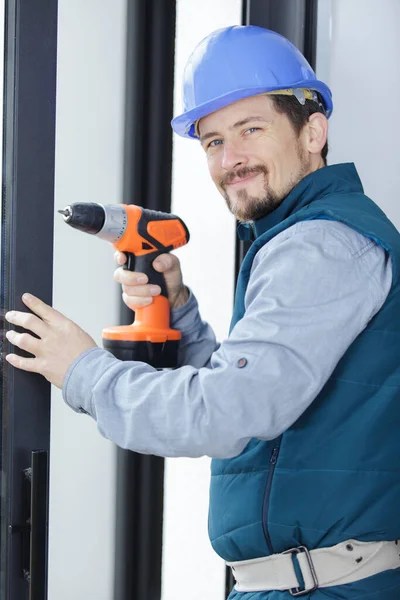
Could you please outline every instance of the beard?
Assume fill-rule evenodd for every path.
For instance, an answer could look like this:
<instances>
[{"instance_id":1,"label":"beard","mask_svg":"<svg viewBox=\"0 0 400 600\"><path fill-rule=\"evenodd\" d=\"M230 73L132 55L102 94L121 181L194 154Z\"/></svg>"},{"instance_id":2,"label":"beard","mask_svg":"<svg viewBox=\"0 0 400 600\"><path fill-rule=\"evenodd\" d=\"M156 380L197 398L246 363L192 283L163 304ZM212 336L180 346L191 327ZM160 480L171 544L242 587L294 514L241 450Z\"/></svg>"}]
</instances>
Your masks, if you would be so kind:
<instances>
[{"instance_id":1,"label":"beard","mask_svg":"<svg viewBox=\"0 0 400 600\"><path fill-rule=\"evenodd\" d=\"M283 189L278 191L269 186L267 180L268 170L266 166L261 164L253 167L243 167L235 171L229 172L220 183L224 198L229 209L239 222L255 221L264 217L271 213L278 207L291 191L310 171L311 161L307 159L305 154L299 146L297 152L300 162L297 170L291 173L290 177ZM231 196L226 189L226 185L237 178L244 178L250 175L260 173L264 175L264 187L262 192L257 196L251 196L246 189L241 189L235 192Z\"/></svg>"}]
</instances>

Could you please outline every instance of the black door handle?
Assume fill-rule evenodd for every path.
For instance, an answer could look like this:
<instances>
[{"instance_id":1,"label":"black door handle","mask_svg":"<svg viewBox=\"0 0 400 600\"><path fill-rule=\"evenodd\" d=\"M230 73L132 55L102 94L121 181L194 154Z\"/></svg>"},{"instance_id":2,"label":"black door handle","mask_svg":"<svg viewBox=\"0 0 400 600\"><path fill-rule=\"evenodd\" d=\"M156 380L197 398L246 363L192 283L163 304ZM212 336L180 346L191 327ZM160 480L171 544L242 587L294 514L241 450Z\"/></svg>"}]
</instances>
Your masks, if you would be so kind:
<instances>
[{"instance_id":1,"label":"black door handle","mask_svg":"<svg viewBox=\"0 0 400 600\"><path fill-rule=\"evenodd\" d=\"M32 474L31 485L31 524L30 547L30 579L29 600L47 600L47 584L48 512L48 498L49 494L48 471L48 451L33 451L31 455Z\"/></svg>"},{"instance_id":2,"label":"black door handle","mask_svg":"<svg viewBox=\"0 0 400 600\"><path fill-rule=\"evenodd\" d=\"M22 535L21 546L21 567L22 575L29 585L29 600L47 600L48 516L48 451L31 451L31 466L23 471L23 481L24 497L23 501L24 509L24 515L21 524L9 526L8 530L10 534L18 534Z\"/></svg>"}]
</instances>

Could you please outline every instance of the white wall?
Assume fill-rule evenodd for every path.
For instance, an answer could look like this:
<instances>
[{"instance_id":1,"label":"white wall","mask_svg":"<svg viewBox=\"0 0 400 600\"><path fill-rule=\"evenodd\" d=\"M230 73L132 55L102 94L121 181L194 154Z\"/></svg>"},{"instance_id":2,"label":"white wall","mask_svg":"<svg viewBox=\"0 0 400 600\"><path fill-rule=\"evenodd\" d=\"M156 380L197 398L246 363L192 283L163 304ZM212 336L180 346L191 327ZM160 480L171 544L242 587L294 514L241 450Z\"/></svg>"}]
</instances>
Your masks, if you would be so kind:
<instances>
[{"instance_id":1,"label":"white wall","mask_svg":"<svg viewBox=\"0 0 400 600\"><path fill-rule=\"evenodd\" d=\"M235 223L208 174L204 153L198 142L174 136L173 183L172 210L184 219L191 233L190 244L179 251L185 281L194 291L199 302L202 315L214 328L219 340L227 336L233 303ZM225 567L223 561L214 553L208 540L207 525L209 474L210 462L208 458L198 459L170 459L166 461L163 569L163 600L222 600L224 596ZM176 60L175 79L175 115L181 111L181 84L184 66L195 45L213 30L230 25L240 24L241 14L241 0L178 0L177 8Z\"/></svg>"},{"instance_id":2,"label":"white wall","mask_svg":"<svg viewBox=\"0 0 400 600\"><path fill-rule=\"evenodd\" d=\"M56 185L55 204L57 209L76 201L108 203L121 202L123 117L125 53L125 0L59 0L57 120L56 155ZM75 413L63 403L60 391L54 390L52 397L50 496L49 600L111 600L113 583L115 500L115 446L100 436L92 419ZM113 248L109 244L71 229L65 225L60 215L56 215L54 257L54 306L88 331L101 346L101 327L118 323L119 288L113 280Z\"/></svg>"},{"instance_id":3,"label":"white wall","mask_svg":"<svg viewBox=\"0 0 400 600\"><path fill-rule=\"evenodd\" d=\"M400 95L400 38L399 34L400 14L400 0L320 0L320 29L322 45L318 56L317 69L319 76L326 79L333 92L334 110L330 123L330 150L328 158L330 164L349 160L355 163L364 185L365 191L386 213L400 229L399 176L400 152L399 146L400 132L400 120L398 116L398 99ZM331 9L331 15L326 14L328 3ZM329 28L332 33L329 40Z\"/></svg>"}]
</instances>

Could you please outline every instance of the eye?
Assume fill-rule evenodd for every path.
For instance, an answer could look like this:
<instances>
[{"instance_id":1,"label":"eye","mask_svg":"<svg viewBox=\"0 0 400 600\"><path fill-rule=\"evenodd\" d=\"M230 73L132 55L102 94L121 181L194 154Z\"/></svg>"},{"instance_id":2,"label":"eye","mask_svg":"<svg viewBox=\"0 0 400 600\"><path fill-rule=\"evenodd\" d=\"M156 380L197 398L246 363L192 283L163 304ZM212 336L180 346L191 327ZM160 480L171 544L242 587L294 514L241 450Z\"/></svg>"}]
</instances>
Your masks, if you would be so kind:
<instances>
[{"instance_id":1,"label":"eye","mask_svg":"<svg viewBox=\"0 0 400 600\"><path fill-rule=\"evenodd\" d=\"M248 129L245 131L245 135L246 134L252 133L261 129L262 128L257 127L253 127Z\"/></svg>"},{"instance_id":2,"label":"eye","mask_svg":"<svg viewBox=\"0 0 400 600\"><path fill-rule=\"evenodd\" d=\"M217 146L223 143L221 139L214 139L216 140L212 140L208 145L207 148L212 148Z\"/></svg>"}]
</instances>

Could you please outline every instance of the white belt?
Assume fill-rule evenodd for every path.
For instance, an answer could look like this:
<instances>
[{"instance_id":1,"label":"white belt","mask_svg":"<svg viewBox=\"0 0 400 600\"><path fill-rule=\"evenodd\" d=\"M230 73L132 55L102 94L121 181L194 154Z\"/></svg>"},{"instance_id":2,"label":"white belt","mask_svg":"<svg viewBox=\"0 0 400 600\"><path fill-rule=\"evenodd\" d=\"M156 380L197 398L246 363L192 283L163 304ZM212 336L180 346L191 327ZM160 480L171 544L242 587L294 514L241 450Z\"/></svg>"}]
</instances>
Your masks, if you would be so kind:
<instances>
[{"instance_id":1,"label":"white belt","mask_svg":"<svg viewBox=\"0 0 400 600\"><path fill-rule=\"evenodd\" d=\"M289 550L283 553L255 559L226 563L232 569L233 575L236 580L235 589L240 592L265 591L289 591L293 597L306 594L319 588L347 584L379 573L386 570L400 568L400 541L368 542L361 542L354 540L348 540L331 547L309 550L303 546ZM294 560L297 560L302 574L303 582L299 582L294 568Z\"/></svg>"}]
</instances>

